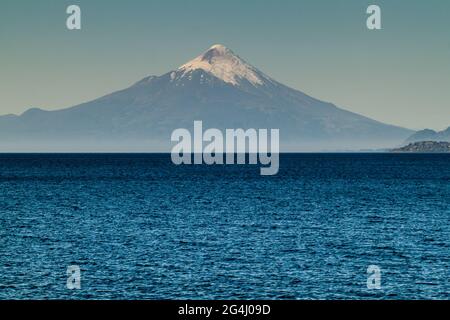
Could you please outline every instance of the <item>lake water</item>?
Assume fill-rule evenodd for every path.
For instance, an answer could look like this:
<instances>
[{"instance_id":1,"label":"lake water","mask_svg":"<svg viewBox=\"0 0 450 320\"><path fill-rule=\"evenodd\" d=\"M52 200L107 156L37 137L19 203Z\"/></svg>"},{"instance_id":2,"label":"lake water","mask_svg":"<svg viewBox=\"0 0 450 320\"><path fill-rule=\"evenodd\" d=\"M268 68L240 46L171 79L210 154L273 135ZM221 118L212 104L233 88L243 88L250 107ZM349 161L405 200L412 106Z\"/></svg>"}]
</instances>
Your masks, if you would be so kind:
<instances>
[{"instance_id":1,"label":"lake water","mask_svg":"<svg viewBox=\"0 0 450 320\"><path fill-rule=\"evenodd\" d=\"M19 154L2 154L0 158L0 299L398 299L450 299L450 155L370 154L281 154L279 175L261 177L258 166L210 166L204 165L174 166L168 154L90 154L45 155ZM71 264L81 267L81 290L68 290L66 270ZM381 290L367 289L368 265L377 265L381 271Z\"/></svg>"}]
</instances>

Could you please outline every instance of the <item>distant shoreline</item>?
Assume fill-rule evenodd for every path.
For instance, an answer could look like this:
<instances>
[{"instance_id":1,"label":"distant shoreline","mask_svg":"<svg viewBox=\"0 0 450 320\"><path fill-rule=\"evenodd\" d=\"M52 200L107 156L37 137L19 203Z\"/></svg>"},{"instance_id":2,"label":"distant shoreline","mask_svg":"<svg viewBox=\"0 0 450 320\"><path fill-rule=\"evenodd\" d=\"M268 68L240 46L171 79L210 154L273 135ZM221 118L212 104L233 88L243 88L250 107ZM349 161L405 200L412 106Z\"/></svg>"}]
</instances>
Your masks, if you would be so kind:
<instances>
[{"instance_id":1,"label":"distant shoreline","mask_svg":"<svg viewBox=\"0 0 450 320\"><path fill-rule=\"evenodd\" d=\"M390 152L397 153L450 153L450 142L442 141L418 141L420 142L415 142L399 148L394 149Z\"/></svg>"},{"instance_id":2,"label":"distant shoreline","mask_svg":"<svg viewBox=\"0 0 450 320\"><path fill-rule=\"evenodd\" d=\"M41 152L0 152L0 156L5 155L166 155L170 156L171 152L50 152L43 151ZM321 151L314 151L310 152L306 151L291 152L293 151L285 152L280 152L279 155L293 155L300 154L311 155L320 154L327 155L344 154L388 154L392 155L399 154L446 154L450 153L450 152L441 152L425 151L421 152L417 151L398 151L388 150L386 151Z\"/></svg>"}]
</instances>

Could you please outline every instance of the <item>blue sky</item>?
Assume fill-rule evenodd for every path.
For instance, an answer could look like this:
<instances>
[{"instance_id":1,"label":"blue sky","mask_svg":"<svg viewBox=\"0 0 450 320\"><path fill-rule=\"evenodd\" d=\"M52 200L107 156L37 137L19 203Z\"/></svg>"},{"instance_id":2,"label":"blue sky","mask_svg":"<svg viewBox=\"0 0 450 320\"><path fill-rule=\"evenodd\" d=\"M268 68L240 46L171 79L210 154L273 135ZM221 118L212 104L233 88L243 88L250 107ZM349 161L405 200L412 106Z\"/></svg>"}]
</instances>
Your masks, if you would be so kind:
<instances>
[{"instance_id":1,"label":"blue sky","mask_svg":"<svg viewBox=\"0 0 450 320\"><path fill-rule=\"evenodd\" d=\"M148 75L159 75L174 69L201 53L213 44L221 43L264 72L279 81L322 100L332 102L341 107L385 122L415 129L427 128L444 129L450 125L450 2L441 0L427 1L409 0L381 1L347 0L336 1L328 0L238 0L217 1L213 0L135 0L121 1L105 0L87 1L43 0L39 1L3 0L0 5L0 114L20 113L33 106L51 110L72 106L128 86ZM82 31L70 31L66 29L66 7L71 4L80 5L82 12ZM378 4L382 10L382 31L369 31L366 27L366 9L369 4Z\"/></svg>"}]
</instances>

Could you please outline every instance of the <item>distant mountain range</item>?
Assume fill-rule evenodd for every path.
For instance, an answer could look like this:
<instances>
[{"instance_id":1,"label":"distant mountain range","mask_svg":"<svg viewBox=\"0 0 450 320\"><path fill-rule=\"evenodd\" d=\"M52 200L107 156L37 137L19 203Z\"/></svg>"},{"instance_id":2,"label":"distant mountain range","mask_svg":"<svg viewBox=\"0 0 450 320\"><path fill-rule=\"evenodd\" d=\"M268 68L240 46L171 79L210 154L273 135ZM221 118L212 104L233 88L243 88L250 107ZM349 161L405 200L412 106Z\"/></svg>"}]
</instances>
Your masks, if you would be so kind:
<instances>
[{"instance_id":1,"label":"distant mountain range","mask_svg":"<svg viewBox=\"0 0 450 320\"><path fill-rule=\"evenodd\" d=\"M280 128L281 151L354 150L372 148L388 148L397 146L415 132L411 130L387 124L339 108L331 103L321 101L277 82L243 60L229 49L221 45L215 45L199 56L178 68L163 75L146 77L128 88L73 107L54 111L47 111L37 108L30 109L20 116L10 115L0 117L0 151L169 151L171 147L170 134L176 128L192 128L194 120L202 120L205 128Z\"/></svg>"},{"instance_id":2,"label":"distant mountain range","mask_svg":"<svg viewBox=\"0 0 450 320\"><path fill-rule=\"evenodd\" d=\"M445 130L441 131L436 131L429 129L418 131L411 136L406 140L406 143L411 143L423 141L445 141L450 142L450 127Z\"/></svg>"}]
</instances>

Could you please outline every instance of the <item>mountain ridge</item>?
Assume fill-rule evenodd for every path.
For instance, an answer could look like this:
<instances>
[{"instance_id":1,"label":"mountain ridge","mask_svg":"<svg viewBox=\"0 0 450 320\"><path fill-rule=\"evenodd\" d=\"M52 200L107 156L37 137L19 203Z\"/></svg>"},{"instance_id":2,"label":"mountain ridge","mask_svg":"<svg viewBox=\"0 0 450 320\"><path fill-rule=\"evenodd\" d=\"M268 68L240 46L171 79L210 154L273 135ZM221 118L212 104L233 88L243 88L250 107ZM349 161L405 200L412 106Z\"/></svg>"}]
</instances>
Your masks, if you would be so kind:
<instances>
[{"instance_id":1,"label":"mountain ridge","mask_svg":"<svg viewBox=\"0 0 450 320\"><path fill-rule=\"evenodd\" d=\"M431 129L427 129L421 130L416 132L408 138L405 142L406 143L411 143L423 141L445 141L450 142L450 126L446 129L441 131L436 131Z\"/></svg>"}]
</instances>

